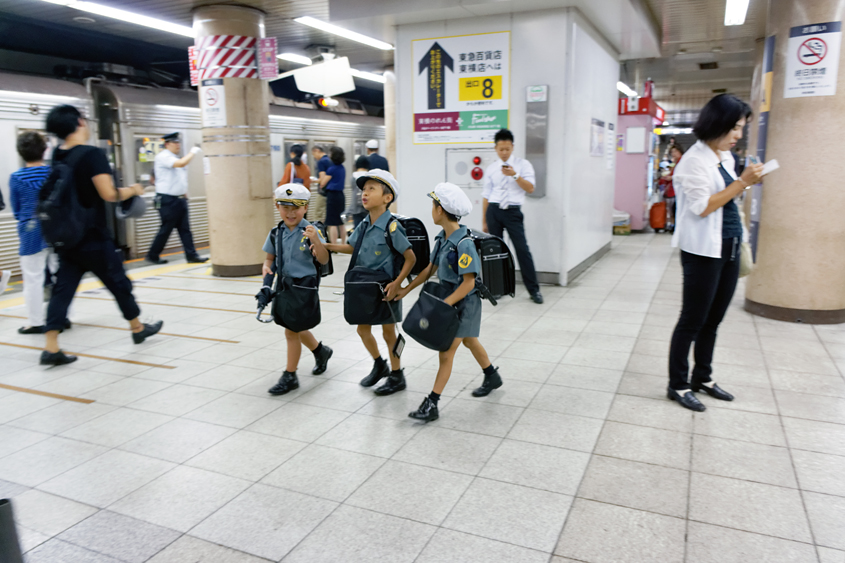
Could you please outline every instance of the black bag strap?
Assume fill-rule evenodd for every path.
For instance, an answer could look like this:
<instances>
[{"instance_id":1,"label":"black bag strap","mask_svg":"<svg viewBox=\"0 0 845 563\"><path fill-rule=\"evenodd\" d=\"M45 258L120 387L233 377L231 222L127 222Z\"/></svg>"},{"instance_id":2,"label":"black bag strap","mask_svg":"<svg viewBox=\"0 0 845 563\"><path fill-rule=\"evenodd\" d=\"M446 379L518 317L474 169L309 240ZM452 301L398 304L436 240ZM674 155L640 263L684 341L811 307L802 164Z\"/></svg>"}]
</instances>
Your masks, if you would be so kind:
<instances>
[{"instance_id":1,"label":"black bag strap","mask_svg":"<svg viewBox=\"0 0 845 563\"><path fill-rule=\"evenodd\" d=\"M76 150L70 149L67 157L57 162L52 166L51 175L55 172L55 165L59 164L68 167L69 171L69 176L72 177L75 172L76 166L85 152L84 150ZM46 199L50 199L54 204L58 195L56 192L54 184L54 189L44 197L40 192L39 195L39 201ZM77 145L75 148L85 146L83 145Z\"/></svg>"},{"instance_id":2,"label":"black bag strap","mask_svg":"<svg viewBox=\"0 0 845 563\"><path fill-rule=\"evenodd\" d=\"M275 246L276 258L274 262L275 272L277 276L276 282L274 290L278 290L281 285L281 280L283 276L283 263L282 259L283 247L283 239L282 241L283 233L282 228L286 228L284 221L280 221L276 228L276 235Z\"/></svg>"},{"instance_id":3,"label":"black bag strap","mask_svg":"<svg viewBox=\"0 0 845 563\"><path fill-rule=\"evenodd\" d=\"M487 299L491 304L495 306L497 305L497 301L490 291L476 273L475 281L475 285L477 290L482 298ZM458 246L463 240L468 239L472 240L472 231L467 227L467 234L458 242ZM457 244L456 247L457 250Z\"/></svg>"},{"instance_id":4,"label":"black bag strap","mask_svg":"<svg viewBox=\"0 0 845 563\"><path fill-rule=\"evenodd\" d=\"M364 230L357 239L348 268L349 271L354 268L356 263L359 252L365 236L369 227L369 222L363 222L355 229L359 229L366 223Z\"/></svg>"}]
</instances>

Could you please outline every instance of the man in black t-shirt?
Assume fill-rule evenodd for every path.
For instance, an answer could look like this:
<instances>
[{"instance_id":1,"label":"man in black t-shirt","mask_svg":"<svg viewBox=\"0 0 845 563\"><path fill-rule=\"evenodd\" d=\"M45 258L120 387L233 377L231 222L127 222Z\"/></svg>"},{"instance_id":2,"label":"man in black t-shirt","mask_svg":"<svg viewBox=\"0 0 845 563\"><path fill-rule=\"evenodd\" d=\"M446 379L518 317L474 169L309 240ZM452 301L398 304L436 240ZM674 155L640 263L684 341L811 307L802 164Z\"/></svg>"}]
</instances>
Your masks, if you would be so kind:
<instances>
[{"instance_id":1,"label":"man in black t-shirt","mask_svg":"<svg viewBox=\"0 0 845 563\"><path fill-rule=\"evenodd\" d=\"M161 330L162 320L152 324L141 323L139 319L140 311L132 293L132 284L125 273L119 251L114 244L107 228L106 202L122 201L144 193L141 184L115 189L110 165L105 155L98 147L84 145L90 134L87 122L74 106L64 105L53 108L47 116L46 129L64 141L53 153L53 162L60 162L72 157L76 160L72 171L81 206L94 209L94 216L81 241L74 248L58 250L60 263L47 311L46 334L46 345L40 360L41 365L63 365L75 361L77 357L65 354L59 349L58 336L64 325L68 309L84 274L90 271L96 275L116 299L125 319L130 322L134 342L138 344Z\"/></svg>"}]
</instances>

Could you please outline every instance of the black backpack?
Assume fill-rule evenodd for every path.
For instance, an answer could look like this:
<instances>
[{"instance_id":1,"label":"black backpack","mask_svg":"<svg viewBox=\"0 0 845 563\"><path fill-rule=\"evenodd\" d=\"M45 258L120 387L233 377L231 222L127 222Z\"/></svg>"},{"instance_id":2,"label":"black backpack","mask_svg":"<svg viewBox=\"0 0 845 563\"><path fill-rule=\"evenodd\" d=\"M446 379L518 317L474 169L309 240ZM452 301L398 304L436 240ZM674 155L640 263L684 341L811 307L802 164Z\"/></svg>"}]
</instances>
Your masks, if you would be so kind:
<instances>
[{"instance_id":1,"label":"black backpack","mask_svg":"<svg viewBox=\"0 0 845 563\"><path fill-rule=\"evenodd\" d=\"M78 148L63 160L53 163L51 172L40 190L37 215L41 225L42 236L48 244L58 250L74 248L82 239L88 230L94 225L95 209L85 207L81 204L74 176L74 168L85 151Z\"/></svg>"},{"instance_id":2,"label":"black backpack","mask_svg":"<svg viewBox=\"0 0 845 563\"><path fill-rule=\"evenodd\" d=\"M313 262L318 274L318 278L317 282L319 286L319 278L326 277L333 274L333 264L331 256L331 252L329 252L329 260L325 265L320 263L312 253ZM287 228L283 220L278 223L275 232L275 243L277 251L277 257L274 265L281 278L281 252L277 249L281 248L281 229ZM324 240L327 240L326 229L325 225L319 221L311 223L318 231Z\"/></svg>"},{"instance_id":3,"label":"black backpack","mask_svg":"<svg viewBox=\"0 0 845 563\"><path fill-rule=\"evenodd\" d=\"M487 233L473 231L468 228L467 234L462 240L469 238L474 244L481 261L481 272L476 278L476 286L481 296L496 305L497 299L505 295L514 296L516 288L515 273L515 262L509 248L503 239ZM457 259L453 265L450 260L450 266L454 272L458 274Z\"/></svg>"},{"instance_id":4,"label":"black backpack","mask_svg":"<svg viewBox=\"0 0 845 563\"><path fill-rule=\"evenodd\" d=\"M410 243L416 259L415 264L411 271L409 276L417 275L425 269L430 263L430 245L427 231L422 221L417 218L394 214L391 219L391 223L395 220L401 224ZM394 256L394 271L398 274L404 265L404 256L397 251L393 246L390 236L390 223L385 231L385 239L387 244Z\"/></svg>"}]
</instances>

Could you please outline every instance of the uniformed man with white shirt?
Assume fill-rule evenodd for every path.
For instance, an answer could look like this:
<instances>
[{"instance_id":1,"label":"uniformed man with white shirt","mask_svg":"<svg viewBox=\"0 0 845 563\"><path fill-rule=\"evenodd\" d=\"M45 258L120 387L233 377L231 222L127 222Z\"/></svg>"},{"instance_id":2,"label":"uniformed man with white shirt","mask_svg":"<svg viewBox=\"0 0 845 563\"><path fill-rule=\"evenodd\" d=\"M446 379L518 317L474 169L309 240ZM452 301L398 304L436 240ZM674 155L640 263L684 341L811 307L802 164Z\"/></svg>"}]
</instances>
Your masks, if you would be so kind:
<instances>
[{"instance_id":1,"label":"uniformed man with white shirt","mask_svg":"<svg viewBox=\"0 0 845 563\"><path fill-rule=\"evenodd\" d=\"M533 167L529 161L513 155L514 136L508 129L501 129L494 137L496 151L499 159L488 167L485 173L483 195L483 231L501 238L506 230L515 247L523 281L533 301L539 304L543 302L531 253L525 236L523 215L521 209L526 193L534 192L535 173Z\"/></svg>"},{"instance_id":2,"label":"uniformed man with white shirt","mask_svg":"<svg viewBox=\"0 0 845 563\"><path fill-rule=\"evenodd\" d=\"M207 258L200 257L195 249L189 223L187 191L188 189L187 166L201 149L194 146L186 156L179 158L181 146L178 132L163 136L164 148L155 158L154 168L156 196L155 205L159 211L161 219L161 226L147 254L147 260L156 264L165 264L168 260L161 259L160 254L166 244L174 227L178 231L188 262L195 263L207 262Z\"/></svg>"}]
</instances>

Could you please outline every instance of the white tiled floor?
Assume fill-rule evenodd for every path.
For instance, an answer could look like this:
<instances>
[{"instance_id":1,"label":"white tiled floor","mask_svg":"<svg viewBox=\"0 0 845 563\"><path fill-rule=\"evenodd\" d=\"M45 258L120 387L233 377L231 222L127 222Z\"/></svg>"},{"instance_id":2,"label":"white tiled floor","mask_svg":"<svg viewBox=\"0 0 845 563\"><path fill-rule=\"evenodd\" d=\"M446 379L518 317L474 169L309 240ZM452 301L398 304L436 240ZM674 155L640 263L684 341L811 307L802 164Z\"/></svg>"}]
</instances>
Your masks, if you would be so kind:
<instances>
[{"instance_id":1,"label":"white tiled floor","mask_svg":"<svg viewBox=\"0 0 845 563\"><path fill-rule=\"evenodd\" d=\"M0 388L0 497L12 498L28 563L149 563L365 562L431 562L844 563L845 547L845 326L790 325L754 317L742 311L743 283L721 328L716 354L716 379L738 396L732 404L702 398L709 410L694 414L665 399L668 342L680 307L680 266L665 234L615 238L612 251L567 288L545 287L546 304L532 304L523 291L494 308L485 302L482 340L506 384L484 400L468 393L482 381L480 369L466 349L460 349L441 404L441 419L423 427L406 418L432 386L437 355L409 341L403 357L409 390L382 399L356 383L372 366L354 330L343 321L339 273L323 281L323 324L314 332L336 351L325 376L308 376L314 360L305 352L300 367L301 389L280 398L266 395L285 363L284 337L278 326L258 324L251 313L259 281L211 278L205 265L133 270L144 318L163 318L166 333L136 347L125 331L109 294L96 288L84 291L74 307L75 328L61 337L66 350L97 356L60 368L40 369L37 351L0 344L0 383L95 400L87 405ZM17 335L22 310L12 294L0 301L0 343L40 347L42 337Z\"/></svg>"}]
</instances>

